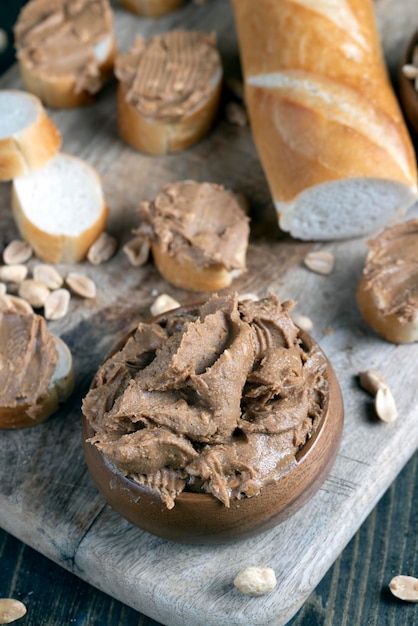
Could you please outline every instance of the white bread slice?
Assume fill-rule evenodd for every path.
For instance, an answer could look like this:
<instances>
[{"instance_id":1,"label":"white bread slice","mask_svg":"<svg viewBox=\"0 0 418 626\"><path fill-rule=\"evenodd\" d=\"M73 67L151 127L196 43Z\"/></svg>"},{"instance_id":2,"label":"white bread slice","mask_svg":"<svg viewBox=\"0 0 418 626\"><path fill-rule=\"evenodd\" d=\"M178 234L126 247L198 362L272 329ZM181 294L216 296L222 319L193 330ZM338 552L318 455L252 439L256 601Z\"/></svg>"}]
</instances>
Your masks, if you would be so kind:
<instances>
[{"instance_id":1,"label":"white bread slice","mask_svg":"<svg viewBox=\"0 0 418 626\"><path fill-rule=\"evenodd\" d=\"M61 138L60 133L46 113L40 100L35 96L26 92L17 90L0 90L0 181L10 180L16 177L24 176L29 173L41 168L57 153L61 145Z\"/></svg>"},{"instance_id":2,"label":"white bread slice","mask_svg":"<svg viewBox=\"0 0 418 626\"><path fill-rule=\"evenodd\" d=\"M280 227L297 238L311 240L339 239L372 233L389 223L400 219L417 198L417 172L415 154L399 107L388 79L380 47L371 0L283 0L274 3L267 0L258 0L256 12L252 0L234 0L233 4L240 42L241 57L246 81L246 98L254 138L278 214ZM256 41L264 42L263 46L253 45Z\"/></svg>"},{"instance_id":3,"label":"white bread slice","mask_svg":"<svg viewBox=\"0 0 418 626\"><path fill-rule=\"evenodd\" d=\"M12 184L12 207L16 223L23 238L30 243L36 255L45 262L54 263L65 262L74 263L84 259L90 247L105 228L108 212L104 197L100 178L96 170L80 158L64 153L58 153L43 169L24 177L15 179Z\"/></svg>"},{"instance_id":4,"label":"white bread slice","mask_svg":"<svg viewBox=\"0 0 418 626\"><path fill-rule=\"evenodd\" d=\"M120 0L122 5L127 9L134 13L150 17L157 17L173 11L180 7L184 2L184 0Z\"/></svg>"},{"instance_id":5,"label":"white bread slice","mask_svg":"<svg viewBox=\"0 0 418 626\"><path fill-rule=\"evenodd\" d=\"M72 355L70 349L62 339L53 334L53 338L58 357L46 394L37 404L36 417L31 412L31 406L23 401L16 406L3 406L0 401L0 429L11 429L32 426L46 420L54 413L58 410L60 404L64 403L72 393L74 386L74 376ZM15 311L17 315L31 315L31 313L23 313L18 307ZM2 309L0 298L0 312ZM6 310L11 311L8 307Z\"/></svg>"}]
</instances>

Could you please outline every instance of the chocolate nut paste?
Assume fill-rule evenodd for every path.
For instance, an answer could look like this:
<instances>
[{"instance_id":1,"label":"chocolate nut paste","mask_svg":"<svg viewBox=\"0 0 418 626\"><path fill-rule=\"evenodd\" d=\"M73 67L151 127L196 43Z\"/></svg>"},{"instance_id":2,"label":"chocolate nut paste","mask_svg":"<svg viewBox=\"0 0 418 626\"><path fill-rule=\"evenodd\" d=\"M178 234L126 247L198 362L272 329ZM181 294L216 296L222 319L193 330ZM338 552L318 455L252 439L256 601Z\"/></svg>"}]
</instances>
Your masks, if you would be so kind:
<instances>
[{"instance_id":1,"label":"chocolate nut paste","mask_svg":"<svg viewBox=\"0 0 418 626\"><path fill-rule=\"evenodd\" d=\"M163 252L167 252L179 260L184 257L191 259L196 267L221 266L229 270L245 270L245 258L249 235L249 221L236 196L219 185L208 183L197 183L190 180L164 185L161 192L154 201L141 203L139 210L141 221L141 228L134 232L147 238Z\"/></svg>"},{"instance_id":2,"label":"chocolate nut paste","mask_svg":"<svg viewBox=\"0 0 418 626\"><path fill-rule=\"evenodd\" d=\"M113 17L108 0L32 0L21 10L15 29L17 55L20 60L39 74L55 78L67 76L75 76L75 92L79 93L84 90L94 94L101 88L103 81L100 74L101 54L100 46L112 45L113 35Z\"/></svg>"},{"instance_id":3,"label":"chocolate nut paste","mask_svg":"<svg viewBox=\"0 0 418 626\"><path fill-rule=\"evenodd\" d=\"M178 120L206 101L221 76L221 62L216 46L216 35L193 31L174 30L154 37L147 42L139 35L128 53L118 56L115 66L115 74L123 85L127 100L142 116L165 120Z\"/></svg>"},{"instance_id":4,"label":"chocolate nut paste","mask_svg":"<svg viewBox=\"0 0 418 626\"><path fill-rule=\"evenodd\" d=\"M56 367L58 355L53 336L49 333L45 320L40 315L28 314L7 310L0 310L0 409L12 409L25 405L27 415L36 420L43 410L42 401L47 394L51 379Z\"/></svg>"},{"instance_id":5,"label":"chocolate nut paste","mask_svg":"<svg viewBox=\"0 0 418 626\"><path fill-rule=\"evenodd\" d=\"M370 249L363 275L363 281L364 289L372 291L377 306L384 315L395 315L402 324L413 322L417 319L418 311L418 219L413 219L386 229L376 238L369 241Z\"/></svg>"},{"instance_id":6,"label":"chocolate nut paste","mask_svg":"<svg viewBox=\"0 0 418 626\"><path fill-rule=\"evenodd\" d=\"M109 358L99 370L83 403L83 413L96 433L90 440L125 475L158 493L168 508L174 507L176 497L182 490L211 493L228 507L231 499L256 496L266 484L276 481L296 464L295 455L317 429L328 393L328 384L324 376L327 361L318 347L305 348L289 315L294 303L290 301L281 304L274 295L259 301L238 301L236 294L222 297L214 295L208 302L192 311L179 309L167 314L160 322L140 323L122 349Z\"/></svg>"}]
</instances>

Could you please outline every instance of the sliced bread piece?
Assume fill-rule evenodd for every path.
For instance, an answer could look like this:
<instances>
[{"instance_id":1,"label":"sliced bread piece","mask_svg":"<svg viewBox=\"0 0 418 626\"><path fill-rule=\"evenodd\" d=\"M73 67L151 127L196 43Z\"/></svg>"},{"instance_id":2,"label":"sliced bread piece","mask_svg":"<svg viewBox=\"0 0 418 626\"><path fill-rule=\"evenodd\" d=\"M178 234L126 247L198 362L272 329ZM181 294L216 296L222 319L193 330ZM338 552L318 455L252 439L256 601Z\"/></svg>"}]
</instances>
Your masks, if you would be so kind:
<instances>
[{"instance_id":1,"label":"sliced bread piece","mask_svg":"<svg viewBox=\"0 0 418 626\"><path fill-rule=\"evenodd\" d=\"M0 398L0 428L9 429L31 426L46 420L58 409L60 404L66 401L72 392L74 385L74 378L72 356L70 349L59 337L50 333L44 318L38 315L7 307L3 309L0 298L0 355L1 363L6 365L0 372L5 391Z\"/></svg>"},{"instance_id":2,"label":"sliced bread piece","mask_svg":"<svg viewBox=\"0 0 418 626\"><path fill-rule=\"evenodd\" d=\"M46 105L57 108L66 108L77 107L91 102L112 74L116 47L113 29L113 14L108 0L56 0L52 3L48 0L31 0L21 9L15 28L15 37L18 63L25 88L39 96Z\"/></svg>"},{"instance_id":3,"label":"sliced bread piece","mask_svg":"<svg viewBox=\"0 0 418 626\"><path fill-rule=\"evenodd\" d=\"M222 66L215 36L196 31L173 30L161 35L156 35L147 41L138 36L128 52L117 57L114 71L119 81L117 104L118 129L121 138L135 149L148 154L158 155L181 151L193 145L207 134L214 122L219 106L222 81Z\"/></svg>"},{"instance_id":4,"label":"sliced bread piece","mask_svg":"<svg viewBox=\"0 0 418 626\"><path fill-rule=\"evenodd\" d=\"M175 286L192 291L216 291L229 287L234 279L246 271L246 256L250 231L245 202L241 196L217 184L187 180L165 185L153 202L142 202L139 208L141 226L136 232L150 242L154 263L163 277Z\"/></svg>"},{"instance_id":5,"label":"sliced bread piece","mask_svg":"<svg viewBox=\"0 0 418 626\"><path fill-rule=\"evenodd\" d=\"M103 193L100 177L94 168L80 158L64 153L60 153L41 170L25 177L14 179L12 186L12 208L17 225L23 238L30 243L36 255L45 262L53 263L66 262L72 263L80 261L85 258L89 248L105 228L108 212Z\"/></svg>"},{"instance_id":6,"label":"sliced bread piece","mask_svg":"<svg viewBox=\"0 0 418 626\"><path fill-rule=\"evenodd\" d=\"M50 159L55 156L61 145L61 138L60 133L46 113L42 104L38 97L23 91L15 90L0 90L0 182L23 176L45 166Z\"/></svg>"},{"instance_id":7,"label":"sliced bread piece","mask_svg":"<svg viewBox=\"0 0 418 626\"><path fill-rule=\"evenodd\" d=\"M364 268L362 277L357 288L357 303L363 318L370 327L387 340L394 343L409 343L418 341L418 219L411 219L384 230L374 239L368 241L370 248Z\"/></svg>"}]
</instances>

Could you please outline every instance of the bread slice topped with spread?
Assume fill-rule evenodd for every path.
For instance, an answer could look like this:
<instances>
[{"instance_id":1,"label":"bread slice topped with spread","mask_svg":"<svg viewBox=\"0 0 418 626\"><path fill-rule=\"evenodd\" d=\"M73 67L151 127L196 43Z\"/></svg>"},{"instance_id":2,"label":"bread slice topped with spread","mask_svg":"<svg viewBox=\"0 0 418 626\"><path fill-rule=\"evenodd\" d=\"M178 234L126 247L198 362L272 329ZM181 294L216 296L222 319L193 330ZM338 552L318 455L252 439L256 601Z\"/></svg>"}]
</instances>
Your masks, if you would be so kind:
<instances>
[{"instance_id":1,"label":"bread slice topped with spread","mask_svg":"<svg viewBox=\"0 0 418 626\"><path fill-rule=\"evenodd\" d=\"M60 133L46 113L41 101L35 96L24 91L16 90L0 90L0 181L10 180L14 178L24 176L43 167L53 158L60 148L62 142Z\"/></svg>"},{"instance_id":2,"label":"bread slice topped with spread","mask_svg":"<svg viewBox=\"0 0 418 626\"><path fill-rule=\"evenodd\" d=\"M329 240L368 235L401 218L417 198L417 174L415 154L398 104L388 78L379 42L371 0L331 2L327 0L258 0L256 9L253 0L232 0L240 44L241 59L246 82L245 91L253 135L268 181L281 229L298 239L311 240Z\"/></svg>"},{"instance_id":3,"label":"bread slice topped with spread","mask_svg":"<svg viewBox=\"0 0 418 626\"><path fill-rule=\"evenodd\" d=\"M0 428L8 429L32 426L46 420L58 409L60 404L66 401L72 392L74 385L73 363L71 351L65 342L57 336L49 332L45 319L39 315L13 308L0 297L0 358L5 367L0 368L0 384L3 391L0 395Z\"/></svg>"},{"instance_id":4,"label":"bread slice topped with spread","mask_svg":"<svg viewBox=\"0 0 418 626\"><path fill-rule=\"evenodd\" d=\"M42 169L27 176L14 179L12 186L12 207L15 220L23 239L30 243L36 255L45 262L54 263L65 262L74 263L84 259L90 247L105 228L108 212L99 175L93 167L80 158L60 152Z\"/></svg>"},{"instance_id":5,"label":"bread slice topped with spread","mask_svg":"<svg viewBox=\"0 0 418 626\"><path fill-rule=\"evenodd\" d=\"M220 185L187 180L165 185L155 199L150 202L142 202L138 210L142 224L135 234L149 242L154 262L162 276L168 281L176 286L192 291L216 291L230 286L233 280L246 271L246 258L249 236L249 219L246 213L247 208L241 196L236 194Z\"/></svg>"},{"instance_id":6,"label":"bread slice topped with spread","mask_svg":"<svg viewBox=\"0 0 418 626\"><path fill-rule=\"evenodd\" d=\"M29 91L39 96L46 105L56 108L68 108L80 106L91 102L112 74L116 47L113 29L113 14L108 0L53 0L31 0L22 8L14 29L18 62L23 82Z\"/></svg>"},{"instance_id":7,"label":"bread slice topped with spread","mask_svg":"<svg viewBox=\"0 0 418 626\"><path fill-rule=\"evenodd\" d=\"M357 289L357 302L361 313L367 324L385 339L394 343L408 343L418 341L418 219L412 219L386 229L375 238L369 241L369 250L362 276Z\"/></svg>"},{"instance_id":8,"label":"bread slice topped with spread","mask_svg":"<svg viewBox=\"0 0 418 626\"><path fill-rule=\"evenodd\" d=\"M222 76L222 66L214 35L196 31L173 30L153 37L147 41L138 36L128 52L117 57L114 71L119 80L118 95L118 120L119 134L124 141L141 152L158 155L181 151L191 146L207 134L217 113L220 99Z\"/></svg>"}]
</instances>

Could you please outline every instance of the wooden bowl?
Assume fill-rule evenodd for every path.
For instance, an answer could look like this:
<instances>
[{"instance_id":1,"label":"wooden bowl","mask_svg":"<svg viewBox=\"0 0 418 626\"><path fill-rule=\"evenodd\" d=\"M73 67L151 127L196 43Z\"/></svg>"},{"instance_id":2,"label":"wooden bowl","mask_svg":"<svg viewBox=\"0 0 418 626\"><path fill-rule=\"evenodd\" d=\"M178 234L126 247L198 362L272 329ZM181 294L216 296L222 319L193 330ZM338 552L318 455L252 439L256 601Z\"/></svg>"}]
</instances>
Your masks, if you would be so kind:
<instances>
[{"instance_id":1,"label":"wooden bowl","mask_svg":"<svg viewBox=\"0 0 418 626\"><path fill-rule=\"evenodd\" d=\"M163 504L159 496L124 475L93 445L85 440L94 435L94 431L84 416L82 426L84 453L91 476L103 497L113 509L135 526L160 537L184 543L199 544L220 544L244 538L269 529L286 519L299 509L319 488L328 474L337 455L343 427L343 402L338 380L328 360L325 375L329 384L329 396L316 432L296 455L297 465L275 483L265 486L259 495L232 501L229 509L211 494L183 492L176 498L175 506L170 510ZM308 334L301 332L303 342L309 349L314 343ZM117 352L132 333L130 333L112 353ZM162 321L165 315L155 317L152 321Z\"/></svg>"},{"instance_id":2,"label":"wooden bowl","mask_svg":"<svg viewBox=\"0 0 418 626\"><path fill-rule=\"evenodd\" d=\"M408 122L418 136L418 93L414 86L414 81L406 77L401 69L404 65L412 62L412 55L414 47L418 44L418 29L409 42L402 57L399 68L398 76L399 84L399 93L401 104Z\"/></svg>"}]
</instances>

